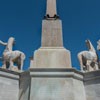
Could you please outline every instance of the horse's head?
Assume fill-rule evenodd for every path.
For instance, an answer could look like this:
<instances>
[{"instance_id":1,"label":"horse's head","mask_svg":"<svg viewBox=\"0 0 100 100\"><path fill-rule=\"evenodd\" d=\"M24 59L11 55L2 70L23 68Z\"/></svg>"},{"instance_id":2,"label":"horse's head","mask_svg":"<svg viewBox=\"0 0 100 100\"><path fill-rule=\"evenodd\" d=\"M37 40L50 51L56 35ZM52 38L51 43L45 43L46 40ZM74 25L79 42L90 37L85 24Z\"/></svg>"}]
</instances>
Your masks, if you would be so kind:
<instances>
[{"instance_id":1,"label":"horse's head","mask_svg":"<svg viewBox=\"0 0 100 100\"><path fill-rule=\"evenodd\" d=\"M95 48L94 47L89 39L88 39L85 41L87 46L89 50L90 51L91 51L95 52Z\"/></svg>"},{"instance_id":2,"label":"horse's head","mask_svg":"<svg viewBox=\"0 0 100 100\"><path fill-rule=\"evenodd\" d=\"M92 48L90 46L90 40L88 39L86 40L85 41L88 48L88 49Z\"/></svg>"},{"instance_id":3,"label":"horse's head","mask_svg":"<svg viewBox=\"0 0 100 100\"><path fill-rule=\"evenodd\" d=\"M14 37L10 37L8 41L8 44L14 45L15 43L15 38Z\"/></svg>"},{"instance_id":4,"label":"horse's head","mask_svg":"<svg viewBox=\"0 0 100 100\"><path fill-rule=\"evenodd\" d=\"M7 47L6 48L8 51L13 49L13 45L15 44L15 38L11 37L8 39Z\"/></svg>"}]
</instances>

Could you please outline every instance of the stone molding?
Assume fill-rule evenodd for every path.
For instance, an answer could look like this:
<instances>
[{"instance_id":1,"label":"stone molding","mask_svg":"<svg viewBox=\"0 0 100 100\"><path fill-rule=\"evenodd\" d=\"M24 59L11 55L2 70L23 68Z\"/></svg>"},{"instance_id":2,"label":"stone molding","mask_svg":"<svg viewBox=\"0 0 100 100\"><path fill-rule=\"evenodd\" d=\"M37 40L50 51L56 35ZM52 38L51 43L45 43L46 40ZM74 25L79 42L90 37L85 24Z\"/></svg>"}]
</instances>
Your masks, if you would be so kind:
<instances>
[{"instance_id":1,"label":"stone molding","mask_svg":"<svg viewBox=\"0 0 100 100\"><path fill-rule=\"evenodd\" d=\"M61 69L58 69L54 68L56 69L52 68L54 69L48 68L50 69L43 68L45 69L40 69L32 68L34 69L30 69L30 73L31 77L49 77L50 78L51 77L56 78L54 77L60 78L64 78L62 77L66 78L64 77L69 78L73 78L83 81L83 73L80 72L74 69L68 68L70 69L67 68L66 70L65 68Z\"/></svg>"},{"instance_id":2,"label":"stone molding","mask_svg":"<svg viewBox=\"0 0 100 100\"><path fill-rule=\"evenodd\" d=\"M6 69L4 69L0 68L0 77L4 77L16 80L19 80L21 72L17 72Z\"/></svg>"}]
</instances>

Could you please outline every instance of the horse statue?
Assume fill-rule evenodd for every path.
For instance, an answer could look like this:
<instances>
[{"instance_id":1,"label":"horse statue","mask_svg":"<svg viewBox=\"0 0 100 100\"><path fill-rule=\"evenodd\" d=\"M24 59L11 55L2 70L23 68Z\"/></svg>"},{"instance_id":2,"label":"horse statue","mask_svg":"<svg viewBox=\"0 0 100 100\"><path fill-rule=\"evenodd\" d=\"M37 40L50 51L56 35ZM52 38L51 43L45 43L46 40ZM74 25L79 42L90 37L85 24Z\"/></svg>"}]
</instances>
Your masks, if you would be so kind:
<instances>
[{"instance_id":1,"label":"horse statue","mask_svg":"<svg viewBox=\"0 0 100 100\"><path fill-rule=\"evenodd\" d=\"M15 39L12 37L11 36L8 40L8 43L6 43L0 40L0 44L7 47L5 49L2 56L2 61L3 63L2 68L6 69L15 70L22 70L23 69L23 65L25 58L25 54L22 52L17 50L13 51L13 46L15 42ZM17 66L16 68L14 65L15 63Z\"/></svg>"},{"instance_id":2,"label":"horse statue","mask_svg":"<svg viewBox=\"0 0 100 100\"><path fill-rule=\"evenodd\" d=\"M80 62L81 71L89 72L90 71L98 70L99 68L99 59L95 49L90 41L91 40L86 40L86 44L89 50L90 51L83 51L79 53L78 53L77 57L78 55L79 64Z\"/></svg>"}]
</instances>

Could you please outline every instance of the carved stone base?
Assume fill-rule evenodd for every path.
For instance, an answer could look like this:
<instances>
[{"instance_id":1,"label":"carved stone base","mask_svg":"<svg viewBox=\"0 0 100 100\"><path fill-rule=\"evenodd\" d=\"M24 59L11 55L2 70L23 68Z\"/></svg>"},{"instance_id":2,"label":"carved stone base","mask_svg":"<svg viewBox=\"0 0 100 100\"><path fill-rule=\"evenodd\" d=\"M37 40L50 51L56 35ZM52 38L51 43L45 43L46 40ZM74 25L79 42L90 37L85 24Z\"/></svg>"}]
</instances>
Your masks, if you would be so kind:
<instances>
[{"instance_id":1,"label":"carved stone base","mask_svg":"<svg viewBox=\"0 0 100 100\"><path fill-rule=\"evenodd\" d=\"M85 92L84 88L83 79L83 75L77 71L76 71L73 69L32 69L30 70L31 80L31 85L30 96L30 100L86 100Z\"/></svg>"},{"instance_id":2,"label":"carved stone base","mask_svg":"<svg viewBox=\"0 0 100 100\"><path fill-rule=\"evenodd\" d=\"M50 47L46 48L44 47L43 49L43 47L35 51L34 55L34 59L33 64L30 65L34 65L30 67L33 68L71 68L72 67L71 64L71 59L69 50L64 49L66 48L61 47L60 49L60 47L56 48L58 47L51 48L53 47L48 48Z\"/></svg>"}]
</instances>

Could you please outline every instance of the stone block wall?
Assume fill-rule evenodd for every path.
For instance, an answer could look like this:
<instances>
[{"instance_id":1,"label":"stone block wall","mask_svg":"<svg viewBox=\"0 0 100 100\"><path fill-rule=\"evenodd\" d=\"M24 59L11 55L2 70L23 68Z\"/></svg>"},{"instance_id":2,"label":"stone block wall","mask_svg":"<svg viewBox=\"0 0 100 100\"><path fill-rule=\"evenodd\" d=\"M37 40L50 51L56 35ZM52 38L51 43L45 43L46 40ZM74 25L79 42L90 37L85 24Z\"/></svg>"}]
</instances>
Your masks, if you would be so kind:
<instances>
[{"instance_id":1,"label":"stone block wall","mask_svg":"<svg viewBox=\"0 0 100 100\"><path fill-rule=\"evenodd\" d=\"M100 100L100 70L92 72L89 72L84 74L84 83L86 94L86 100Z\"/></svg>"},{"instance_id":2,"label":"stone block wall","mask_svg":"<svg viewBox=\"0 0 100 100\"><path fill-rule=\"evenodd\" d=\"M19 100L30 100L30 87L31 79L29 71L25 71L27 72L24 72L20 74L19 85Z\"/></svg>"},{"instance_id":3,"label":"stone block wall","mask_svg":"<svg viewBox=\"0 0 100 100\"><path fill-rule=\"evenodd\" d=\"M0 69L0 100L19 100L19 73L14 72L6 70Z\"/></svg>"},{"instance_id":4,"label":"stone block wall","mask_svg":"<svg viewBox=\"0 0 100 100\"><path fill-rule=\"evenodd\" d=\"M98 71L91 72L85 73L80 72L74 69L36 69L30 69L29 71L21 72L15 72L3 69L0 68L0 100L100 100L100 70Z\"/></svg>"},{"instance_id":5,"label":"stone block wall","mask_svg":"<svg viewBox=\"0 0 100 100\"><path fill-rule=\"evenodd\" d=\"M30 70L31 80L31 85L30 100L86 100L85 92L83 82L83 74L79 72L74 69L32 69Z\"/></svg>"}]
</instances>

